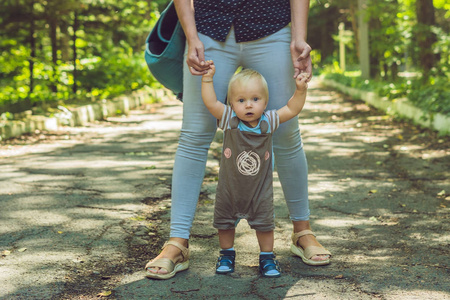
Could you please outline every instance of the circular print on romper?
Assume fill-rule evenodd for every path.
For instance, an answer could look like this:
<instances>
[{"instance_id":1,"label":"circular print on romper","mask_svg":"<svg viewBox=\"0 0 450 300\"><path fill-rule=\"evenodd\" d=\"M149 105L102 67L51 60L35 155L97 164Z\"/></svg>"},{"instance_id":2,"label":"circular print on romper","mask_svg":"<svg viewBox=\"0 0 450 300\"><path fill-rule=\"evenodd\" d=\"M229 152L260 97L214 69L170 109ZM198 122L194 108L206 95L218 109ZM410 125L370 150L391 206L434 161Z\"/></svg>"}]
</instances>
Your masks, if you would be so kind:
<instances>
[{"instance_id":1,"label":"circular print on romper","mask_svg":"<svg viewBox=\"0 0 450 300\"><path fill-rule=\"evenodd\" d=\"M230 158L232 153L230 148L226 148L224 151L224 155L227 159Z\"/></svg>"},{"instance_id":2,"label":"circular print on romper","mask_svg":"<svg viewBox=\"0 0 450 300\"><path fill-rule=\"evenodd\" d=\"M246 152L244 149L244 151L240 153L237 157L236 162L238 170L242 175L249 176L253 176L257 174L258 174L260 167L260 159L257 153L250 151Z\"/></svg>"}]
</instances>

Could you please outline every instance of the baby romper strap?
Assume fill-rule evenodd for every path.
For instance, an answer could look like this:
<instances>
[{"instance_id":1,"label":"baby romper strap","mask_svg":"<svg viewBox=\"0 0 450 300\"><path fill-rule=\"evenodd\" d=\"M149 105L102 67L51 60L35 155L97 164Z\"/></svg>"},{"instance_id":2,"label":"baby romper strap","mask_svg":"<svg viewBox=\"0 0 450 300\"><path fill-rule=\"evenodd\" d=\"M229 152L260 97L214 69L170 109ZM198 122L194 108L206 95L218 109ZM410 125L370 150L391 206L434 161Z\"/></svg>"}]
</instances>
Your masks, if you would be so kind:
<instances>
[{"instance_id":1,"label":"baby romper strap","mask_svg":"<svg viewBox=\"0 0 450 300\"><path fill-rule=\"evenodd\" d=\"M260 126L261 134L266 134L268 132L269 126L268 122L264 120L263 119L260 123Z\"/></svg>"},{"instance_id":2,"label":"baby romper strap","mask_svg":"<svg viewBox=\"0 0 450 300\"><path fill-rule=\"evenodd\" d=\"M230 119L229 124L230 128L232 129L236 129L238 126L239 122L239 118L238 118L235 116L234 116Z\"/></svg>"}]
</instances>

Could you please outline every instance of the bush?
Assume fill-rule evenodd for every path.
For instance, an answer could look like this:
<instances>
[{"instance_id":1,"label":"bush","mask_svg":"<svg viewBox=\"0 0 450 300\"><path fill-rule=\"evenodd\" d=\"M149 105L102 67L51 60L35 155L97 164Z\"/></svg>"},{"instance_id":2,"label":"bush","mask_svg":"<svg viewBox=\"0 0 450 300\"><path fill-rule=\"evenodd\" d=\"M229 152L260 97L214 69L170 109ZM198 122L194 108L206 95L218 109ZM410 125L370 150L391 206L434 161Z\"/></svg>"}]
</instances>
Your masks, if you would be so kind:
<instances>
[{"instance_id":1,"label":"bush","mask_svg":"<svg viewBox=\"0 0 450 300\"><path fill-rule=\"evenodd\" d=\"M380 96L391 100L405 97L417 107L427 112L433 113L450 114L450 93L448 79L441 76L437 77L431 77L427 80L421 79L411 79L401 78L395 82L388 82L376 80L365 80L360 77L360 72L347 72L343 73L331 72L324 72L324 78L336 81L344 85L362 90L375 92Z\"/></svg>"},{"instance_id":2,"label":"bush","mask_svg":"<svg viewBox=\"0 0 450 300\"><path fill-rule=\"evenodd\" d=\"M418 80L414 82L410 93L407 98L418 107L426 111L432 112L436 112L447 115L450 115L450 92L448 78L437 77L439 78L432 78L424 83Z\"/></svg>"}]
</instances>

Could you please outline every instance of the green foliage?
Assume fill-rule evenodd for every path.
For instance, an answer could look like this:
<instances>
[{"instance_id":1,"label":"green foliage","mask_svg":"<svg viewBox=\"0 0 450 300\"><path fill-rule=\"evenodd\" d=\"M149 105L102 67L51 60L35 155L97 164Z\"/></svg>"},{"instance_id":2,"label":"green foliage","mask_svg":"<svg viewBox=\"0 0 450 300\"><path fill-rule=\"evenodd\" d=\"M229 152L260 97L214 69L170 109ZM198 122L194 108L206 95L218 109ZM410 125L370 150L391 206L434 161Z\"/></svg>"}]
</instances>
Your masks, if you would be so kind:
<instances>
[{"instance_id":1,"label":"green foliage","mask_svg":"<svg viewBox=\"0 0 450 300\"><path fill-rule=\"evenodd\" d=\"M56 105L61 101L80 102L110 97L147 86L152 90L161 88L147 69L143 56L145 40L160 11L165 8L169 0L21 0L3 0L0 14L0 113L6 109L18 110L35 105L49 106ZM416 6L425 0L367 0L367 19L369 23L371 67L372 80L366 81L353 76L332 75L349 85L376 92L391 99L398 97L407 96L419 106L428 109L446 111L448 95L449 59L450 41L449 2L444 0L434 0L434 9L429 17L435 17L435 22L428 23L419 21ZM308 41L314 50L312 54L315 71L327 64L335 72L339 72L338 62L338 24L343 23L347 32L345 43L347 70L358 63L358 45L359 41L357 29L359 12L356 0L344 0L322 1L312 0L309 18ZM408 80L398 76L399 71L412 71L422 74L418 79ZM436 37L427 46L430 51L423 51L423 37L428 37L431 33ZM431 53L432 57L428 63L422 58Z\"/></svg>"},{"instance_id":2,"label":"green foliage","mask_svg":"<svg viewBox=\"0 0 450 300\"><path fill-rule=\"evenodd\" d=\"M141 53L133 53L121 48L115 48L105 53L103 58L99 57L88 61L82 65L82 70L80 70L79 83L87 97L104 98L115 96L128 91L137 89L142 87L148 83L149 72L143 59Z\"/></svg>"},{"instance_id":3,"label":"green foliage","mask_svg":"<svg viewBox=\"0 0 450 300\"><path fill-rule=\"evenodd\" d=\"M368 4L367 15L369 22L369 29L370 31L369 42L371 46L370 51L372 66L371 66L375 71L381 75L386 76L389 71L393 68L395 69L391 73L391 78L396 78L396 67L402 63L404 58L404 48L405 40L403 36L405 33L405 29L402 22L402 18L397 18L393 17L401 14L402 12L397 0L385 0L383 1L369 0ZM383 73L378 72L378 70L383 70Z\"/></svg>"},{"instance_id":4,"label":"green foliage","mask_svg":"<svg viewBox=\"0 0 450 300\"><path fill-rule=\"evenodd\" d=\"M355 88L366 91L373 91L377 88L379 89L380 85L376 81L372 80L367 80L360 78L360 71L355 71L342 73L336 72L329 73L326 70L323 74L326 79L329 79L337 82L349 87Z\"/></svg>"},{"instance_id":5,"label":"green foliage","mask_svg":"<svg viewBox=\"0 0 450 300\"><path fill-rule=\"evenodd\" d=\"M359 40L356 30L358 21L357 0L336 0L321 5L315 0L311 9L314 16L320 16L321 21L324 25L332 19L337 19L345 24L346 31L352 29L354 33L351 42L346 45L347 72L342 72L339 67L338 41L324 45L319 43L325 33L321 31L319 35L312 32L308 35L309 41L312 38L316 46L315 52L317 57L325 57L321 54L330 52L330 47L334 48L333 55L320 62L327 64L325 68L326 77L351 87L374 92L381 96L391 100L403 97L407 97L414 105L428 112L450 113L450 86L449 82L450 72L450 43L449 2L442 0L434 0L432 7L427 0L367 0L366 19L369 25L369 44L371 80L365 80L360 77L360 72L348 72L356 68L359 62L357 51ZM330 6L338 6L340 15L336 17L335 11L331 14ZM337 24L331 34L337 39ZM315 67L321 67L315 60ZM310 19L310 23L315 21Z\"/></svg>"},{"instance_id":6,"label":"green foliage","mask_svg":"<svg viewBox=\"0 0 450 300\"><path fill-rule=\"evenodd\" d=\"M443 60L449 61L448 54L448 41L450 28L449 15L450 2L442 0L433 0L434 7L427 6L426 10L416 8L420 5L427 4L429 0L367 0L367 7L365 11L365 18L369 25L369 36L370 72L371 78L383 78L394 82L400 70L418 70L425 76L433 76L432 68L442 68ZM319 57L321 65L330 64L330 58L337 60L339 56L338 29L339 24L344 23L346 31L352 31L353 35L345 47L346 51L345 56L347 65L354 65L359 63L358 50L359 42L358 28L360 12L358 10L358 0L344 0L322 1L313 0L311 4L308 29L308 41Z\"/></svg>"},{"instance_id":7,"label":"green foliage","mask_svg":"<svg viewBox=\"0 0 450 300\"><path fill-rule=\"evenodd\" d=\"M159 3L163 8L168 1L104 0L100 1L84 0L57 0L53 1L35 0L4 0L0 14L0 112L7 110L15 112L38 105L55 106L62 101L82 102L111 97L149 85L154 86L155 81L146 67L144 56L145 40L152 25L159 15L156 11Z\"/></svg>"},{"instance_id":8,"label":"green foliage","mask_svg":"<svg viewBox=\"0 0 450 300\"><path fill-rule=\"evenodd\" d=\"M381 80L365 80L360 77L360 71L340 73L332 72L324 72L324 78L333 80L347 86L366 91L371 91L382 97L392 100L405 97L417 107L432 113L450 114L450 92L448 78L442 77L431 77L427 79L420 78L412 79L400 78L394 82L388 82Z\"/></svg>"},{"instance_id":9,"label":"green foliage","mask_svg":"<svg viewBox=\"0 0 450 300\"><path fill-rule=\"evenodd\" d=\"M446 115L450 115L450 88L448 78L442 77L434 77L432 76L425 82L418 80L412 83L413 87L408 95L408 99L412 102L418 107L426 111L435 112L439 112Z\"/></svg>"},{"instance_id":10,"label":"green foliage","mask_svg":"<svg viewBox=\"0 0 450 300\"><path fill-rule=\"evenodd\" d=\"M440 37L434 45L434 53L439 56L439 60L436 67L433 71L439 76L444 76L448 77L450 73L450 35L441 28L437 27L433 27L432 30L436 36Z\"/></svg>"}]
</instances>

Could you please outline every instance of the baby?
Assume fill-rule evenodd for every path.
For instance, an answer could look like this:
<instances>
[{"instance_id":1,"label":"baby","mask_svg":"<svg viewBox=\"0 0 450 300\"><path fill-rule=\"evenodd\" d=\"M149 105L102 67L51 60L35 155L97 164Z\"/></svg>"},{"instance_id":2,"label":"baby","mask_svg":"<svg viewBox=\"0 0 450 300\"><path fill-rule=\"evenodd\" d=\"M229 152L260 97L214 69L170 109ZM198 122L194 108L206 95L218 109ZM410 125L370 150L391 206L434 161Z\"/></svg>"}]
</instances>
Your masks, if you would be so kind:
<instances>
[{"instance_id":1,"label":"baby","mask_svg":"<svg viewBox=\"0 0 450 300\"><path fill-rule=\"evenodd\" d=\"M203 102L210 112L218 121L218 125L224 132L223 150L219 174L219 179L216 196L213 226L218 229L219 241L221 250L216 267L216 273L223 274L234 272L235 260L234 239L236 226L241 219L246 219L251 228L255 229L260 249L259 268L261 275L265 277L277 277L281 276L281 270L273 252L274 242L274 218L272 176L273 169L272 150L272 135L281 123L285 122L298 115L304 106L307 92L307 74L299 74L296 79L296 90L285 106L277 110L265 111L269 100L269 96L267 82L261 74L251 69L245 69L233 76L229 82L227 99L228 105L218 101L214 90L213 79L215 72L215 64L209 60L210 68L202 78L202 94Z\"/></svg>"}]
</instances>

